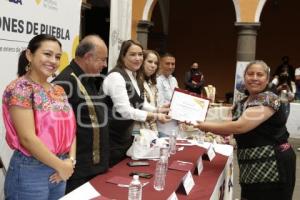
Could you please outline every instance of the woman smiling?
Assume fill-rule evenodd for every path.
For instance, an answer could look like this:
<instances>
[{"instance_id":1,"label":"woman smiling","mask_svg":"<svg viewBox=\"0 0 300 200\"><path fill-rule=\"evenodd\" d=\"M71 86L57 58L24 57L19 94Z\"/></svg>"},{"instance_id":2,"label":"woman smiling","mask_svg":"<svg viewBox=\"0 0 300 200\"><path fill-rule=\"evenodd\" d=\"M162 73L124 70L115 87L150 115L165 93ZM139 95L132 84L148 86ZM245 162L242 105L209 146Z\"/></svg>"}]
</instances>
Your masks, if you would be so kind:
<instances>
[{"instance_id":1,"label":"woman smiling","mask_svg":"<svg viewBox=\"0 0 300 200\"><path fill-rule=\"evenodd\" d=\"M221 123L205 122L197 124L196 127L204 131L209 131L220 135L233 134L237 142L237 155L240 171L241 199L254 200L262 200L266 199L279 200L290 200L292 199L295 182L296 158L294 151L288 141L289 134L285 125L287 120L285 113L284 107L277 95L267 90L270 73L269 67L262 61L253 61L248 64L244 73L244 79L246 90L246 96L235 104L233 111L233 121L230 121Z\"/></svg>"},{"instance_id":2,"label":"woman smiling","mask_svg":"<svg viewBox=\"0 0 300 200\"><path fill-rule=\"evenodd\" d=\"M147 106L144 102L143 85L136 80L136 73L140 68L143 62L143 48L139 43L132 40L123 41L116 66L108 75L103 82L103 92L107 95L106 102L108 106L108 119L109 125L111 166L119 162L126 157L126 152L132 143L132 132L134 121L143 121L141 122L157 120L162 122L166 122L170 120L170 117L162 113L157 113L155 108Z\"/></svg>"}]
</instances>

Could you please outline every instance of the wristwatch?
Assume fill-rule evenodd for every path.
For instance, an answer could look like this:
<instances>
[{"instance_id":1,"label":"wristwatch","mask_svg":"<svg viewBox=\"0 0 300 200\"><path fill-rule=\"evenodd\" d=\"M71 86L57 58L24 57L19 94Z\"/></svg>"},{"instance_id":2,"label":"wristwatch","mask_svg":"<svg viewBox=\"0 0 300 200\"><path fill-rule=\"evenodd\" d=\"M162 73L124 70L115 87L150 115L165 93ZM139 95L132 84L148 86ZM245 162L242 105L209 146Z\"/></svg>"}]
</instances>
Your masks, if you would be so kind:
<instances>
[{"instance_id":1,"label":"wristwatch","mask_svg":"<svg viewBox=\"0 0 300 200\"><path fill-rule=\"evenodd\" d=\"M74 167L76 164L76 159L74 157L70 156L69 158L71 161Z\"/></svg>"}]
</instances>

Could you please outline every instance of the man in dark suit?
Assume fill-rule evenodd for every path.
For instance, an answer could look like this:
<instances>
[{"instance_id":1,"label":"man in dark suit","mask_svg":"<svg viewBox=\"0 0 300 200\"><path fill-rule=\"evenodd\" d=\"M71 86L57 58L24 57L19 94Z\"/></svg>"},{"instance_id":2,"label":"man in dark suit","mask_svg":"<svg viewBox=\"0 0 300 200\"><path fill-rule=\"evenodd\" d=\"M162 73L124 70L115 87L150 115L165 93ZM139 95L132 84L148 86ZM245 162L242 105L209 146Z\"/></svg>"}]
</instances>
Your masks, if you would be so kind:
<instances>
[{"instance_id":1,"label":"man in dark suit","mask_svg":"<svg viewBox=\"0 0 300 200\"><path fill-rule=\"evenodd\" d=\"M77 135L76 166L73 174L67 182L66 194L69 192L88 181L97 175L106 172L109 166L109 141L107 121L106 106L102 101L104 97L99 94L99 88L97 88L97 82L96 78L107 65L107 48L103 40L98 35L89 35L82 39L77 48L75 58L54 80L55 82L63 87L68 95L68 99L73 108L77 121Z\"/></svg>"}]
</instances>

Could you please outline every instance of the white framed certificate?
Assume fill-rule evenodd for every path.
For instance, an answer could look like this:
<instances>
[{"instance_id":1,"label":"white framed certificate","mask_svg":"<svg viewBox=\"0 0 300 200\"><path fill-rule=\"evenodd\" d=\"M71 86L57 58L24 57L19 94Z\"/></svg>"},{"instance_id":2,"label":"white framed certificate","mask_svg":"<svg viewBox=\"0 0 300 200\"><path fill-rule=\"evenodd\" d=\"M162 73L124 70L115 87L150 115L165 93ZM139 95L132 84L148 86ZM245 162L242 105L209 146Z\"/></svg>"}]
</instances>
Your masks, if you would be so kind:
<instances>
[{"instance_id":1,"label":"white framed certificate","mask_svg":"<svg viewBox=\"0 0 300 200\"><path fill-rule=\"evenodd\" d=\"M171 102L169 115L174 119L180 121L184 122L185 121L190 122L194 125L197 121L201 121L203 122L205 120L208 109L209 104L209 100L202 98L198 95L179 88L175 88L172 98Z\"/></svg>"}]
</instances>

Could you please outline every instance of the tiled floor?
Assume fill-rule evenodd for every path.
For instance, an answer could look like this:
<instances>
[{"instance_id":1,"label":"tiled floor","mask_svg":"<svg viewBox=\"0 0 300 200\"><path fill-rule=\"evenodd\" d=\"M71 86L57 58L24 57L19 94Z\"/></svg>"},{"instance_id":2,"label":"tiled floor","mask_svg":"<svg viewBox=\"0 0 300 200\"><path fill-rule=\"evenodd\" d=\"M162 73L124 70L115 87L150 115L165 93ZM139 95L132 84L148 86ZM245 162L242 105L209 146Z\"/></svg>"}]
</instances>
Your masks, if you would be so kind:
<instances>
[{"instance_id":1,"label":"tiled floor","mask_svg":"<svg viewBox=\"0 0 300 200\"><path fill-rule=\"evenodd\" d=\"M297 157L296 176L296 183L293 196L293 200L299 200L300 198L300 151L297 151L297 148L300 147L300 139L290 139L289 141L292 145L295 151ZM240 199L240 188L238 182L238 167L237 165L236 154L234 154L234 189L233 200L237 200Z\"/></svg>"}]
</instances>

